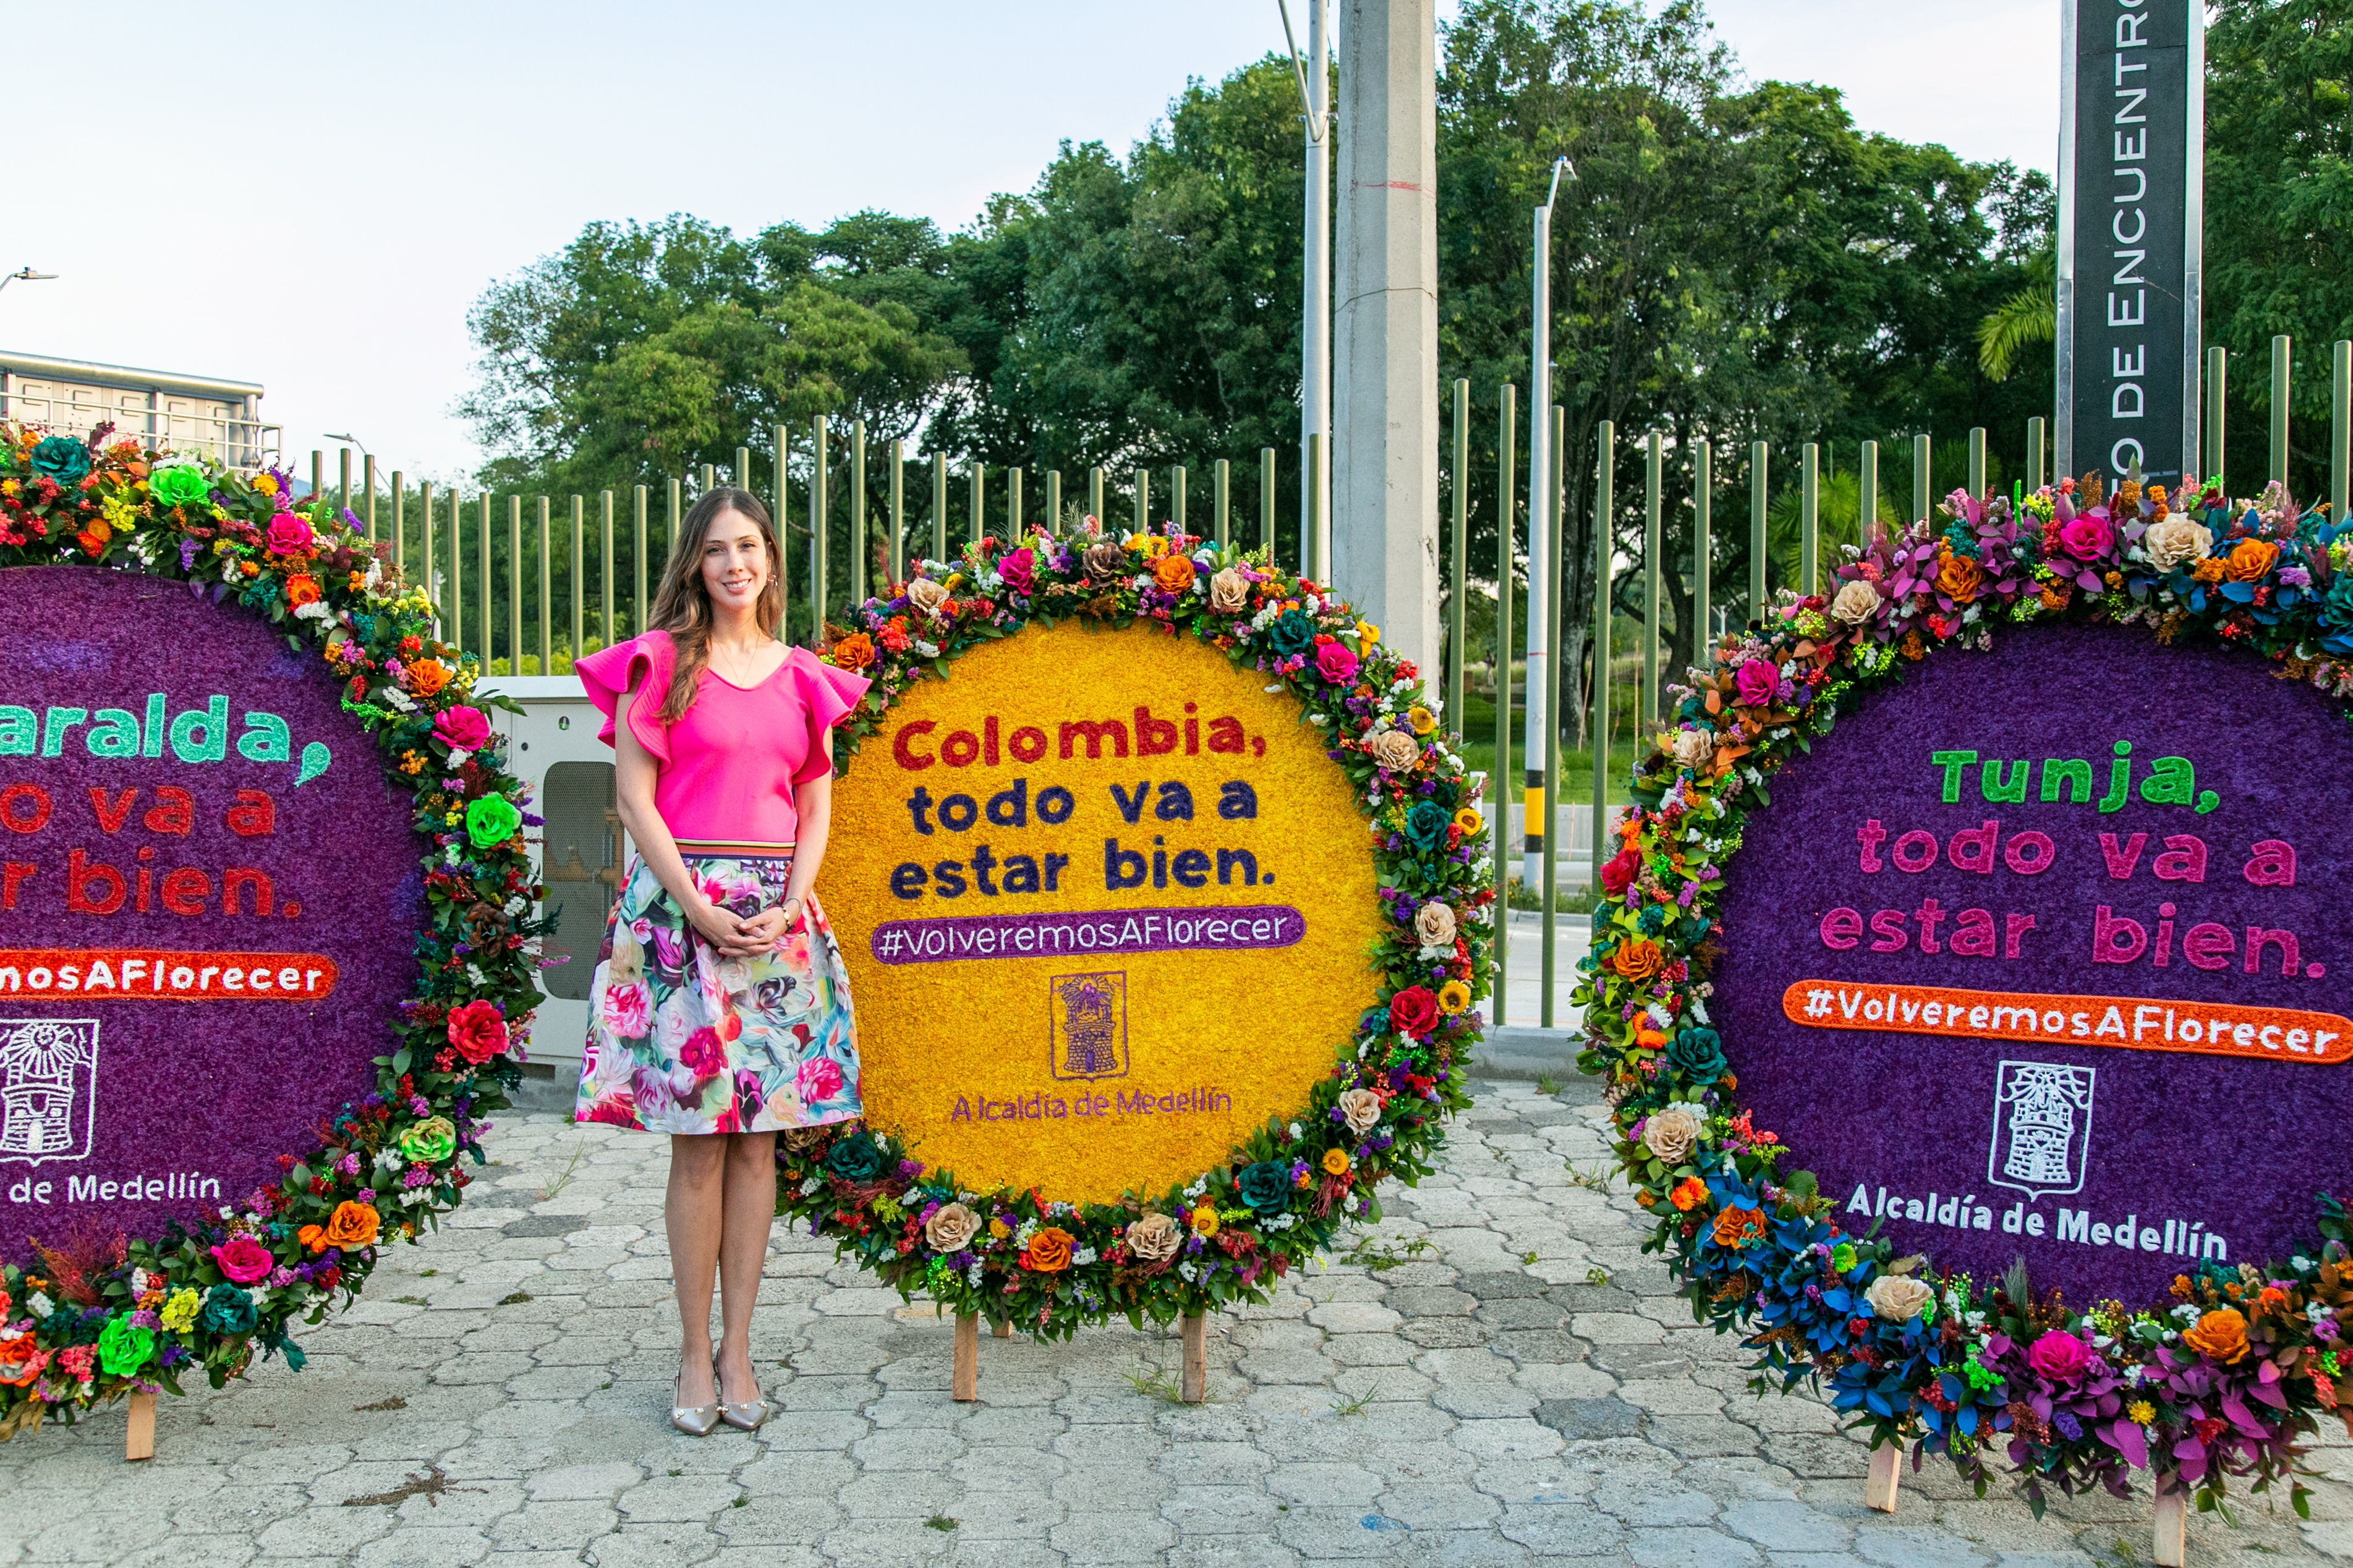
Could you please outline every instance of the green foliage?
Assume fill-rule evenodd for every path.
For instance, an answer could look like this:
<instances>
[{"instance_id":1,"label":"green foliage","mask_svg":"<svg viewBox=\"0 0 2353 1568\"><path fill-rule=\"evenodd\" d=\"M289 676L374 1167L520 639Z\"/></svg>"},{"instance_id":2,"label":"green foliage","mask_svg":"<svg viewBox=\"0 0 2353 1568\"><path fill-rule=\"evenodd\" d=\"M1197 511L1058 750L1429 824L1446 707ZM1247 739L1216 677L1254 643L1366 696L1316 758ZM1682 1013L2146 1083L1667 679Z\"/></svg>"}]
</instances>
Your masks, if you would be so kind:
<instances>
[{"instance_id":1,"label":"green foliage","mask_svg":"<svg viewBox=\"0 0 2353 1568\"><path fill-rule=\"evenodd\" d=\"M2231 350L2228 472L2236 489L2250 489L2267 470L2270 339L2277 332L2295 338L2296 381L2291 405L2291 490L2304 500L2326 496L2330 344L2353 335L2353 18L2340 0L2218 0L2208 30L2204 316L2208 342Z\"/></svg>"}]
</instances>

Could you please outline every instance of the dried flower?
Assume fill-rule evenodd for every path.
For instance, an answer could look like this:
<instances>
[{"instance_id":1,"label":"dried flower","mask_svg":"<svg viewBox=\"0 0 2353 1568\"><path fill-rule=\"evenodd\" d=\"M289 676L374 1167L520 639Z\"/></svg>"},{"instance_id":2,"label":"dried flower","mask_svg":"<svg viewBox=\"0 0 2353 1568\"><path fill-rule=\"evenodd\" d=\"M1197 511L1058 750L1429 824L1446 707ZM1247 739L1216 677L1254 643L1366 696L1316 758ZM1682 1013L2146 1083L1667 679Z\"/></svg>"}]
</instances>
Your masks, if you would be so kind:
<instances>
[{"instance_id":1,"label":"dried flower","mask_svg":"<svg viewBox=\"0 0 2353 1568\"><path fill-rule=\"evenodd\" d=\"M1181 1244L1183 1232L1176 1221L1165 1214L1150 1213L1128 1223L1122 1236L1130 1255L1147 1262L1159 1261L1174 1255Z\"/></svg>"},{"instance_id":2,"label":"dried flower","mask_svg":"<svg viewBox=\"0 0 2353 1568\"><path fill-rule=\"evenodd\" d=\"M943 1205L924 1224L925 1240L935 1252L945 1254L963 1250L979 1231L981 1223L978 1214L960 1201Z\"/></svg>"},{"instance_id":3,"label":"dried flower","mask_svg":"<svg viewBox=\"0 0 2353 1568\"><path fill-rule=\"evenodd\" d=\"M1373 1090L1363 1088L1354 1088L1344 1091L1337 1097L1337 1108L1341 1112L1345 1125L1352 1133L1361 1135L1377 1124L1381 1115L1383 1103L1380 1096Z\"/></svg>"},{"instance_id":4,"label":"dried flower","mask_svg":"<svg viewBox=\"0 0 2353 1568\"><path fill-rule=\"evenodd\" d=\"M1858 626L1870 619L1877 611L1879 601L1877 590L1871 583L1858 579L1847 582L1841 589L1830 606L1831 616L1847 626Z\"/></svg>"},{"instance_id":5,"label":"dried flower","mask_svg":"<svg viewBox=\"0 0 2353 1568\"><path fill-rule=\"evenodd\" d=\"M1907 1322L1919 1316L1926 1305L1932 1293L1927 1284L1909 1276L1882 1274L1865 1291L1865 1299L1879 1318L1893 1322Z\"/></svg>"},{"instance_id":6,"label":"dried flower","mask_svg":"<svg viewBox=\"0 0 2353 1568\"><path fill-rule=\"evenodd\" d=\"M1643 1144L1650 1152L1670 1166L1681 1164L1701 1140L1704 1128L1704 1115L1698 1107L1679 1101L1663 1108L1648 1118L1643 1135Z\"/></svg>"},{"instance_id":7,"label":"dried flower","mask_svg":"<svg viewBox=\"0 0 2353 1568\"><path fill-rule=\"evenodd\" d=\"M1454 942L1458 928L1457 919L1451 907L1440 900L1431 900L1424 903L1417 910L1414 920L1414 932L1423 947L1447 947Z\"/></svg>"}]
</instances>

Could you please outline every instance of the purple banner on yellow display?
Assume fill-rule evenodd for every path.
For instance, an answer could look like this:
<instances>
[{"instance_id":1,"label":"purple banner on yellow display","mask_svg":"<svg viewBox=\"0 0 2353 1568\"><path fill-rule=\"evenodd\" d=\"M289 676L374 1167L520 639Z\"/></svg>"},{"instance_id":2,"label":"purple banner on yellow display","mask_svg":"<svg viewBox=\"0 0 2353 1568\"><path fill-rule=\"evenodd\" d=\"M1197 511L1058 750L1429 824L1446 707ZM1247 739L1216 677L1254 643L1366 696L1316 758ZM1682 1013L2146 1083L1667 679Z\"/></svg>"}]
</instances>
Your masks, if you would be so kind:
<instances>
[{"instance_id":1,"label":"purple banner on yellow display","mask_svg":"<svg viewBox=\"0 0 2353 1568\"><path fill-rule=\"evenodd\" d=\"M870 946L876 960L892 965L1076 954L1121 954L1191 950L1221 951L1286 947L1299 942L1307 931L1304 915L1289 906L1251 905L1212 908L1167 908L1085 912L939 918L883 922L873 931Z\"/></svg>"}]
</instances>

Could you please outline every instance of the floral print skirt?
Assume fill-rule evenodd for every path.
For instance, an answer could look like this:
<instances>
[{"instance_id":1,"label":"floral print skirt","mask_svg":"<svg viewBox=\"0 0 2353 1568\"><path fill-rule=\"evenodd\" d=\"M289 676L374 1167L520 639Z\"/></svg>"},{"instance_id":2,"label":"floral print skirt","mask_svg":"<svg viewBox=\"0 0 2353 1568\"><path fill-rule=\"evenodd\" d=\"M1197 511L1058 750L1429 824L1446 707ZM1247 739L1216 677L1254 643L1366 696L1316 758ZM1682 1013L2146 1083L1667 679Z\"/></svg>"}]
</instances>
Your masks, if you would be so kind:
<instances>
[{"instance_id":1,"label":"floral print skirt","mask_svg":"<svg viewBox=\"0 0 2353 1568\"><path fill-rule=\"evenodd\" d=\"M813 898L802 922L766 953L752 958L722 956L691 924L650 869L633 855L607 930L589 997L591 1015L575 1119L672 1134L755 1132L823 1125L862 1116L858 1055L847 972L829 925ZM791 868L790 852L739 849L705 853L684 847L686 869L713 903L746 918L783 902Z\"/></svg>"}]
</instances>

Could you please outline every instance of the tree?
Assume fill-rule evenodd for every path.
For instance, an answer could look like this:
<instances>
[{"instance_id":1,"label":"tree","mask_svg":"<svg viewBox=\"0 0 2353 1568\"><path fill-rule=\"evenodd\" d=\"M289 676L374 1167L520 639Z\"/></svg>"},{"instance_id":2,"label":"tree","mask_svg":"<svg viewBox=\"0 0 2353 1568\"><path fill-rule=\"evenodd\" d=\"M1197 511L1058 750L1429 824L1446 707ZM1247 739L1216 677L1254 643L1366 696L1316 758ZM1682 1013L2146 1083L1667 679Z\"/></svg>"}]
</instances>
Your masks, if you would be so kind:
<instances>
[{"instance_id":1,"label":"tree","mask_svg":"<svg viewBox=\"0 0 2353 1568\"><path fill-rule=\"evenodd\" d=\"M2291 490L2308 500L2325 491L2329 343L2353 335L2353 17L2340 0L2219 0L2208 29L2205 269L2206 341L2230 348L2242 368L2230 383L2235 414L2226 478L2243 494L2266 470L2269 343L2275 332L2293 335L2302 362L2291 406Z\"/></svg>"},{"instance_id":2,"label":"tree","mask_svg":"<svg viewBox=\"0 0 2353 1568\"><path fill-rule=\"evenodd\" d=\"M478 388L460 406L493 458L483 478L492 487L585 490L662 482L704 462L732 468L738 447L767 451L771 426L830 413L866 418L880 439L907 433L965 361L951 342L923 330L914 310L867 262L894 241L902 259L888 269L904 275L903 253L923 236L860 214L818 237L787 223L742 241L723 227L681 216L652 225L594 223L561 252L491 288L469 317L482 354ZM819 266L829 255L840 261L831 276Z\"/></svg>"}]
</instances>

